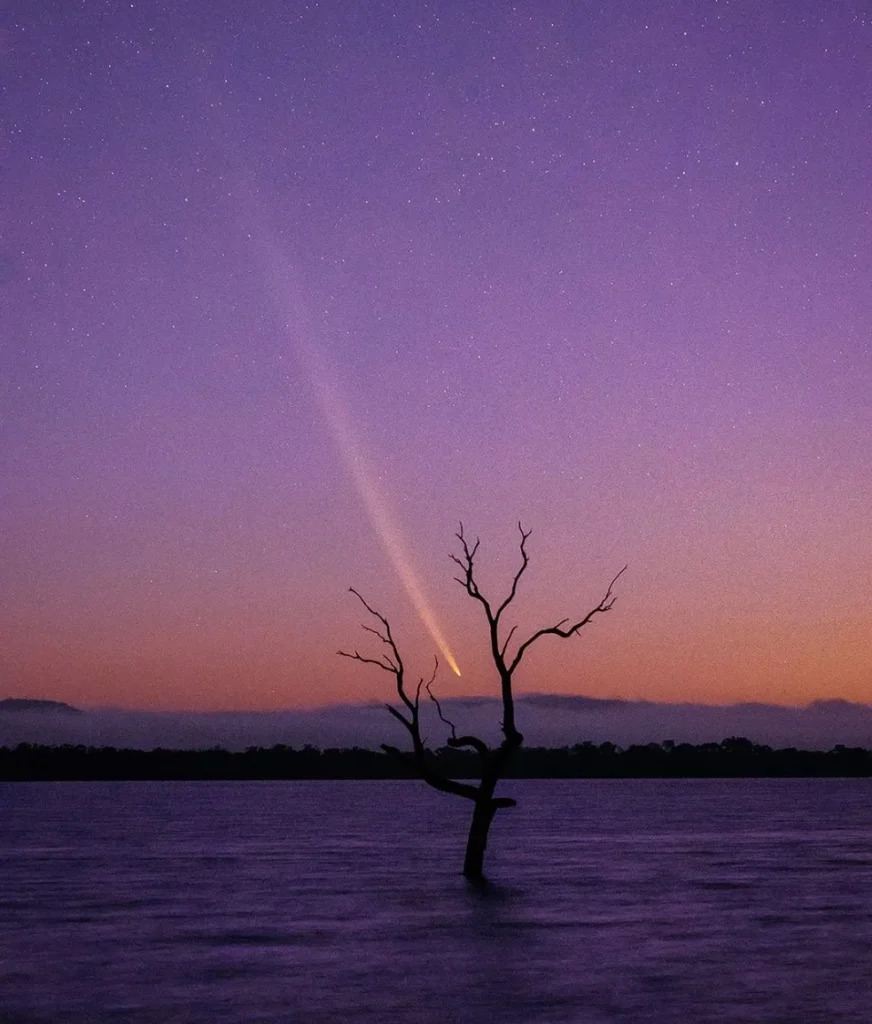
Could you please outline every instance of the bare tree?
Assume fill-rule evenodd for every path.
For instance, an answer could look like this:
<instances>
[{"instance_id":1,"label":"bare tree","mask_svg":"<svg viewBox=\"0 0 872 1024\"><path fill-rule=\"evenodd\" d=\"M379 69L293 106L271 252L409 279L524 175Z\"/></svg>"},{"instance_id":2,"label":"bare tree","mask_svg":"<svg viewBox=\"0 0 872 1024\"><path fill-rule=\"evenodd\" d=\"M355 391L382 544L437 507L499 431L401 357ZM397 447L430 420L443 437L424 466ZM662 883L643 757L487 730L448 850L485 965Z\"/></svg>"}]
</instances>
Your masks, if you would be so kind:
<instances>
[{"instance_id":1,"label":"bare tree","mask_svg":"<svg viewBox=\"0 0 872 1024\"><path fill-rule=\"evenodd\" d=\"M377 667L394 676L397 693L403 708L386 705L388 711L408 730L412 743L411 759L423 780L438 790L467 798L473 802L474 807L462 873L472 882L484 882L483 865L490 826L498 809L516 806L515 799L495 796L496 788L514 753L523 744L523 737L516 725L513 686L514 675L529 649L546 635L565 639L574 636L597 615L611 609L614 604L613 587L627 566L615 575L599 603L578 619L565 618L553 625L540 628L510 649L516 626L503 635L501 624L504 614L515 599L520 581L530 563L526 547L530 532L519 523L521 564L515 573L507 596L496 606L482 594L475 577L475 560L481 543L478 538L470 546L461 523L457 535L461 554L449 556L461 570L456 580L484 609L489 635L491 656L500 681L503 716L501 724L502 739L494 748L475 735L458 735L454 724L446 718L432 687L438 668L437 658L429 680L419 679L412 697L406 689L405 667L387 618L371 606L356 589L350 588L377 625L362 625L363 629L377 638L385 649L378 656L365 656L358 652L338 651L340 655ZM479 756L481 778L477 785L452 779L441 772L426 747L421 733L420 706L422 689L435 705L439 718L450 729L449 748L471 748ZM383 744L383 750L400 757L407 756L394 747Z\"/></svg>"}]
</instances>

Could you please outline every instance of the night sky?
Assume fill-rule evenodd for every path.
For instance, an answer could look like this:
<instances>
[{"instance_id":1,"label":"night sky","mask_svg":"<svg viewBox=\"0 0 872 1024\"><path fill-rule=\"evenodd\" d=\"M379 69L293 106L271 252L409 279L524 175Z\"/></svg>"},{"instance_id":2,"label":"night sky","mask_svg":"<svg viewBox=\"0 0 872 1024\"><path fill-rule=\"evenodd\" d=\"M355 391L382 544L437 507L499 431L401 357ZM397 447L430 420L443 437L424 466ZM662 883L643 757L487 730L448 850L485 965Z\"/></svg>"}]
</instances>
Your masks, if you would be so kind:
<instances>
[{"instance_id":1,"label":"night sky","mask_svg":"<svg viewBox=\"0 0 872 1024\"><path fill-rule=\"evenodd\" d=\"M417 585L463 672L441 671L436 688L445 695L494 693L479 609L452 579L457 521L479 536L482 589L500 599L517 564L518 519L530 530L530 563L512 619L526 632L590 608L625 562L615 607L574 640L543 639L516 678L517 689L671 701L803 703L820 697L872 701L872 25L866 2L805 0L378 2L10 0L0 11L0 210L0 530L0 695L47 697L78 704L177 709L268 709L390 697L390 677L336 656L338 647L370 650L350 584L390 617L412 673L428 673L435 645L409 597Z\"/></svg>"}]
</instances>

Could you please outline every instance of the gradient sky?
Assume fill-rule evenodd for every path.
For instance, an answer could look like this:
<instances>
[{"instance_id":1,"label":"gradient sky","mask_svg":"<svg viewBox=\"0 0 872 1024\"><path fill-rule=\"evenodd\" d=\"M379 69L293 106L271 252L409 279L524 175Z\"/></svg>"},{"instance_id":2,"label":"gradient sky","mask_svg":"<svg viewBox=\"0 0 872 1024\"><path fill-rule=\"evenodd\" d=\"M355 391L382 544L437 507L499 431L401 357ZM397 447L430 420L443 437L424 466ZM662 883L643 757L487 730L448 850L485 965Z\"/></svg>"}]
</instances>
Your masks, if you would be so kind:
<instances>
[{"instance_id":1,"label":"gradient sky","mask_svg":"<svg viewBox=\"0 0 872 1024\"><path fill-rule=\"evenodd\" d=\"M83 705L212 709L296 707L389 697L391 678L335 656L336 648L368 644L349 584L389 615L412 670L426 673L434 647L390 558L411 565L464 675L440 674L442 694L493 693L478 608L456 585L448 556L458 519L481 540L481 585L500 598L517 561L517 519L531 529L531 565L512 620L528 631L592 606L624 562L616 607L573 641L543 640L516 677L517 689L677 701L802 703L823 696L872 701L872 23L867 2L804 0L378 2L10 0L0 10L2 149L0 156L0 529L0 695L48 697Z\"/></svg>"}]
</instances>

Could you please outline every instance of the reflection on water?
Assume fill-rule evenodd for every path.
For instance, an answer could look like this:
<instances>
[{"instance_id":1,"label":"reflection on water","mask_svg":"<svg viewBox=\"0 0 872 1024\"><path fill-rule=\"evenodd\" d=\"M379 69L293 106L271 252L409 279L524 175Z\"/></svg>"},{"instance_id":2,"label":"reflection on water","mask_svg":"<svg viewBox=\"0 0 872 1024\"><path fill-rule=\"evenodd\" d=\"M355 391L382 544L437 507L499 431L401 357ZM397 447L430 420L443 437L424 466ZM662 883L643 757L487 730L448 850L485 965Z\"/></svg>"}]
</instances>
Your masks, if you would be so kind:
<instances>
[{"instance_id":1,"label":"reflection on water","mask_svg":"<svg viewBox=\"0 0 872 1024\"><path fill-rule=\"evenodd\" d=\"M602 781L507 782L520 806L496 817L488 864L495 883L484 892L468 887L459 875L468 804L409 782L141 783L17 784L0 787L0 1021L258 1022L469 1022L681 1022L834 1024L872 1020L872 780Z\"/></svg>"}]
</instances>

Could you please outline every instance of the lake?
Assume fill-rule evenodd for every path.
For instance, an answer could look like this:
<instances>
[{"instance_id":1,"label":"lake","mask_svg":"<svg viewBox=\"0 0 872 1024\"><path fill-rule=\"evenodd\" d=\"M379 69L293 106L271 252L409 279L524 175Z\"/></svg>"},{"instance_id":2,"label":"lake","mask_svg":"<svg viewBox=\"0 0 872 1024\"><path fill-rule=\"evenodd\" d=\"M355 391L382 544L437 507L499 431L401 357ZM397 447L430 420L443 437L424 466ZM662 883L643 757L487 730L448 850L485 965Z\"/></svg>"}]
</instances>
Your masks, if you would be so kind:
<instances>
[{"instance_id":1,"label":"lake","mask_svg":"<svg viewBox=\"0 0 872 1024\"><path fill-rule=\"evenodd\" d=\"M518 797L519 808L499 812L492 830L487 866L493 884L482 892L468 886L459 874L470 804L412 782L37 783L0 785L0 1019L4 1022L356 1022L596 1024L607 1022L837 1024L872 1020L872 780L527 780L506 782L500 792Z\"/></svg>"}]
</instances>

